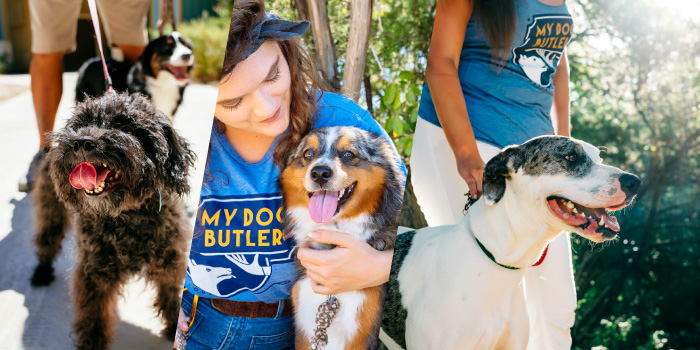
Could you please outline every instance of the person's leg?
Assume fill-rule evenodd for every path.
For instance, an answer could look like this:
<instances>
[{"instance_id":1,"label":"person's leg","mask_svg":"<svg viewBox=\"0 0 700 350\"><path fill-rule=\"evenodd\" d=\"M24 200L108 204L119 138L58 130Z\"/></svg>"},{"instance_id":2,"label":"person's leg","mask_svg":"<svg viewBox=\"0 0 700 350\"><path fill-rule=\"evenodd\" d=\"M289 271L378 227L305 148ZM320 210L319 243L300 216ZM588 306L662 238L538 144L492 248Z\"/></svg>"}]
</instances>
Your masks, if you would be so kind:
<instances>
[{"instance_id":1,"label":"person's leg","mask_svg":"<svg viewBox=\"0 0 700 350\"><path fill-rule=\"evenodd\" d=\"M135 63L140 55L142 54L145 47L145 45L131 45L117 44L117 45L124 55L124 59L126 62Z\"/></svg>"},{"instance_id":2,"label":"person's leg","mask_svg":"<svg viewBox=\"0 0 700 350\"><path fill-rule=\"evenodd\" d=\"M31 190L33 182L33 177L46 152L48 145L46 141L46 133L53 131L56 115L62 94L63 53L75 50L75 40L78 18L81 4L80 0L29 0L29 4L32 39L32 59L30 65L31 87L32 97L39 136L39 150L35 155L26 174L19 182L18 190L27 192Z\"/></svg>"},{"instance_id":3,"label":"person's leg","mask_svg":"<svg viewBox=\"0 0 700 350\"><path fill-rule=\"evenodd\" d=\"M101 20L104 25L104 30L105 36L112 47L117 46L122 52L124 61L129 62L135 62L141 54L148 42L148 38L146 28L146 23L148 10L151 4L151 0L124 0L116 2L112 0L98 0L97 5L101 15Z\"/></svg>"},{"instance_id":4,"label":"person's leg","mask_svg":"<svg viewBox=\"0 0 700 350\"><path fill-rule=\"evenodd\" d=\"M468 186L457 170L456 160L441 128L418 118L410 162L412 183L417 200L429 226L451 225L459 222L464 215L463 211L468 199L465 195L468 191ZM478 141L477 146L482 159L486 162L500 151L497 147Z\"/></svg>"},{"instance_id":5,"label":"person's leg","mask_svg":"<svg viewBox=\"0 0 700 350\"><path fill-rule=\"evenodd\" d=\"M30 66L31 85L32 97L40 139L39 148L49 147L46 141L46 133L52 132L58 107L61 99L63 84L62 76L63 72L63 52L45 54L33 54Z\"/></svg>"},{"instance_id":6,"label":"person's leg","mask_svg":"<svg viewBox=\"0 0 700 350\"><path fill-rule=\"evenodd\" d=\"M457 193L463 191L462 197L467 187L464 181L454 184L446 182L442 177L452 171L449 163L441 159L445 157L444 153L452 154L448 146L446 150L440 141L440 136L442 129L420 118L417 122L410 162L411 174L411 179L416 199L424 215L429 226L438 226L458 223L460 216L455 214L453 208L450 208L450 192Z\"/></svg>"}]
</instances>

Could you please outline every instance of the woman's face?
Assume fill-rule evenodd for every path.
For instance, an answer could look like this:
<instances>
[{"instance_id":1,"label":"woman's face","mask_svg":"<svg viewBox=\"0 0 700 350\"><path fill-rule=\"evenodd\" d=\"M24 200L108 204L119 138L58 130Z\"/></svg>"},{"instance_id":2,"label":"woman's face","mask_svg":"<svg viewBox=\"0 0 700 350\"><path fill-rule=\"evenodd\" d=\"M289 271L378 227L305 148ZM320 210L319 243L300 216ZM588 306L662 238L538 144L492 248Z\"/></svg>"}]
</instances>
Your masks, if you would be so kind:
<instances>
[{"instance_id":1,"label":"woman's face","mask_svg":"<svg viewBox=\"0 0 700 350\"><path fill-rule=\"evenodd\" d=\"M272 40L264 42L259 49L237 65L228 77L223 77L220 85L215 112L215 116L228 127L274 137L286 131L290 120L291 82L288 64L278 44Z\"/></svg>"}]
</instances>

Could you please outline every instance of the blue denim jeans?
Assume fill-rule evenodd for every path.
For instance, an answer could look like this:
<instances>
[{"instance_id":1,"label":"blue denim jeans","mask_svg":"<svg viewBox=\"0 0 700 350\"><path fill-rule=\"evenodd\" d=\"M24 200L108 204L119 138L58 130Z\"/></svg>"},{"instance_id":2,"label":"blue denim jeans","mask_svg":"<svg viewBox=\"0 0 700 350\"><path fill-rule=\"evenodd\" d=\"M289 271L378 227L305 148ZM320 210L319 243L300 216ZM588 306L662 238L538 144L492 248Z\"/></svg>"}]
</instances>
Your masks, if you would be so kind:
<instances>
[{"instance_id":1,"label":"blue denim jeans","mask_svg":"<svg viewBox=\"0 0 700 350\"><path fill-rule=\"evenodd\" d=\"M212 308L209 300L205 298L199 298L194 321L188 333L186 350L212 350L216 349L227 350L271 350L294 349L294 334L293 315L281 316L282 310L278 311L277 318L255 318L235 317L220 313ZM190 316L193 298L193 293L184 292L181 305L186 316Z\"/></svg>"}]
</instances>

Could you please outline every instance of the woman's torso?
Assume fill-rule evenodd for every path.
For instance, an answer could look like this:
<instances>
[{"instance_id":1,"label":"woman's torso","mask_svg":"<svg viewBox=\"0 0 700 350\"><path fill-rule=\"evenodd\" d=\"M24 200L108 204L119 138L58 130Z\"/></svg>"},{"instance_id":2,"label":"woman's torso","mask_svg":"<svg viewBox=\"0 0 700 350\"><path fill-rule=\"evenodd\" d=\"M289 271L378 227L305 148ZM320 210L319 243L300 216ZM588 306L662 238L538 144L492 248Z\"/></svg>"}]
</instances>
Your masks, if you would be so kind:
<instances>
[{"instance_id":1,"label":"woman's torso","mask_svg":"<svg viewBox=\"0 0 700 350\"><path fill-rule=\"evenodd\" d=\"M276 143L275 141L260 162L246 163L231 145L224 135L212 130L211 143L195 226L185 285L191 293L210 298L222 298L243 301L261 301L271 303L288 298L297 275L293 260L294 240L284 237L281 216L282 199L278 183L279 170L272 159ZM314 128L330 126L353 126L380 134L389 140L388 136L366 111L344 96L325 92L318 104L318 116Z\"/></svg>"},{"instance_id":2,"label":"woman's torso","mask_svg":"<svg viewBox=\"0 0 700 350\"><path fill-rule=\"evenodd\" d=\"M515 3L517 22L514 40L503 68L499 70L498 63L492 56L490 48L479 23L478 13L474 13L468 23L458 68L458 73L470 120L476 139L502 148L512 144L519 144L533 137L553 133L553 128L550 117L554 89L552 80L563 51L571 36L572 30L572 20L566 4L555 6L547 5L537 0L519 0ZM419 114L425 120L440 126L435 110L428 86L424 84Z\"/></svg>"}]
</instances>

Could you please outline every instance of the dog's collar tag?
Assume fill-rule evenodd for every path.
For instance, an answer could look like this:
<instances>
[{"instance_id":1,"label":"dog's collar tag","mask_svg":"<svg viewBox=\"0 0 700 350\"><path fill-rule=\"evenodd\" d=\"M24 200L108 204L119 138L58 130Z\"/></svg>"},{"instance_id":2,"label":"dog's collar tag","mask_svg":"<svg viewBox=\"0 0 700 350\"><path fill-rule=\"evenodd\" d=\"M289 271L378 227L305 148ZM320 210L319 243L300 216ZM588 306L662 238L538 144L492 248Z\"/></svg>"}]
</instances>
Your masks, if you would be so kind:
<instances>
[{"instance_id":1,"label":"dog's collar tag","mask_svg":"<svg viewBox=\"0 0 700 350\"><path fill-rule=\"evenodd\" d=\"M316 316L316 328L314 331L314 335L310 343L310 350L319 350L324 349L328 342L327 330L331 323L339 308L339 301L332 294L328 296L327 300L320 304Z\"/></svg>"}]
</instances>

